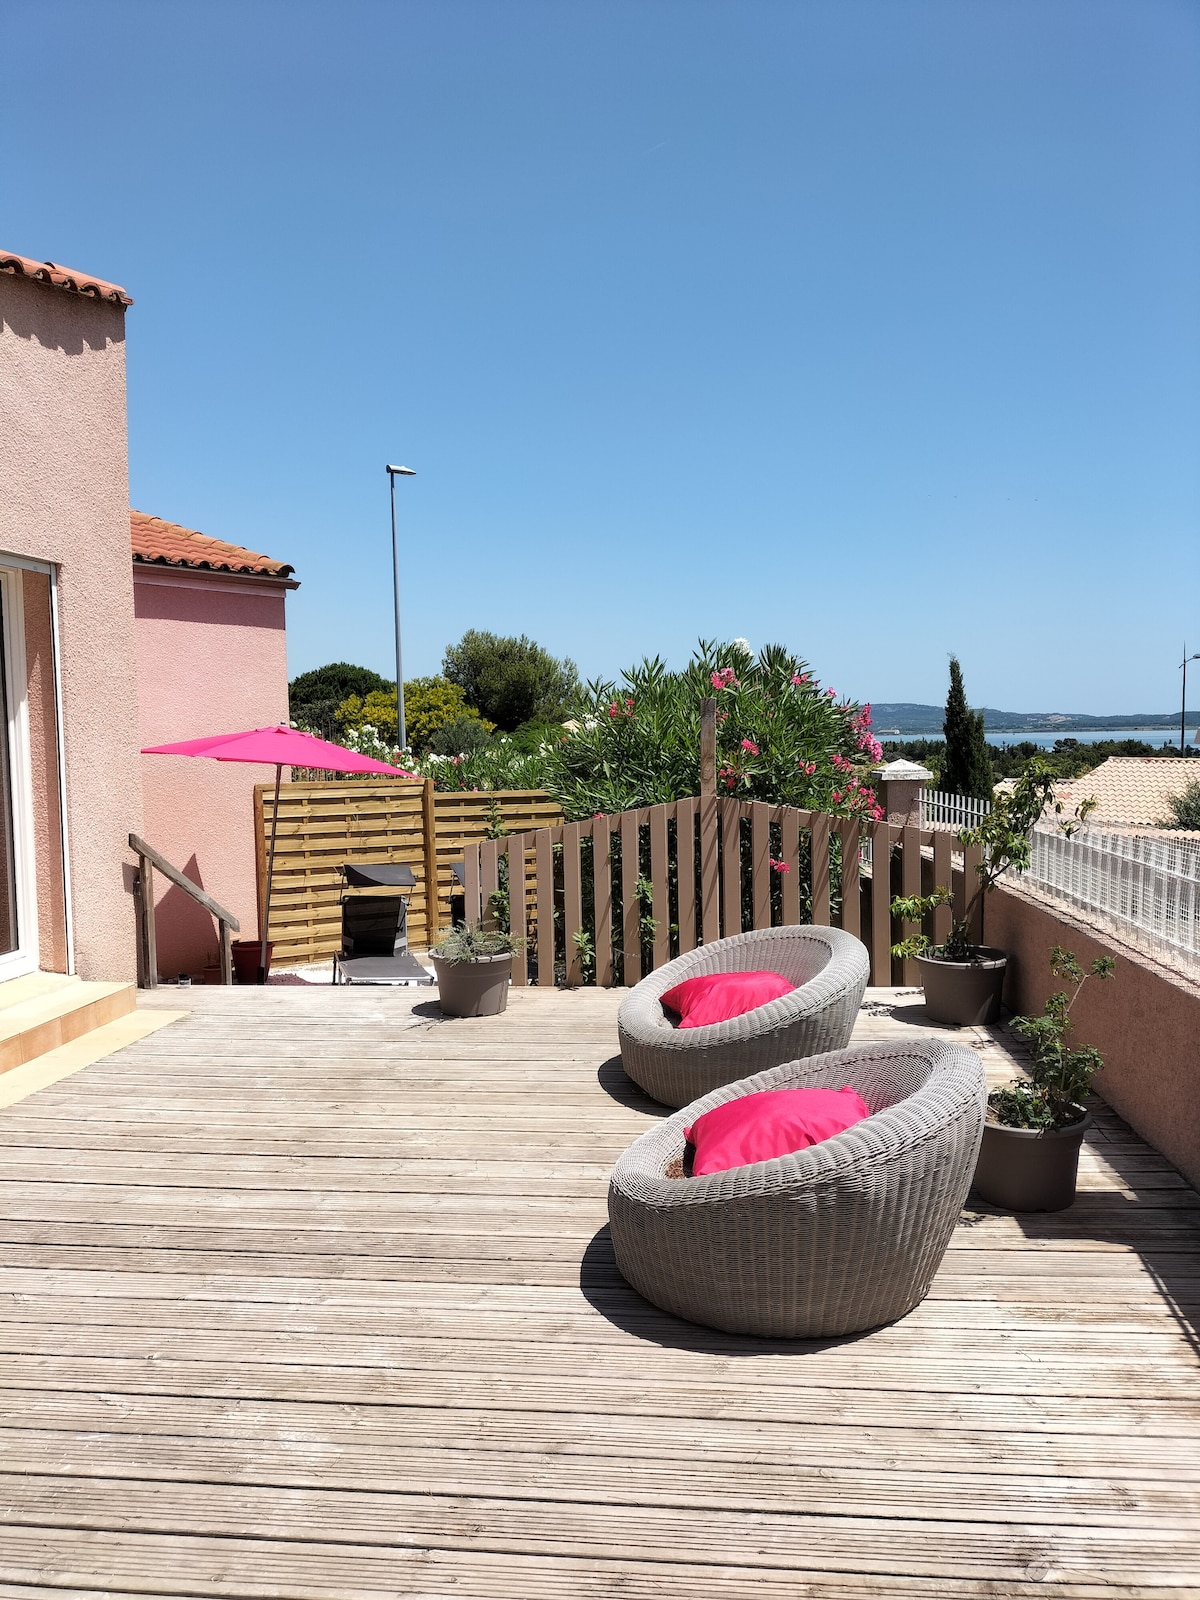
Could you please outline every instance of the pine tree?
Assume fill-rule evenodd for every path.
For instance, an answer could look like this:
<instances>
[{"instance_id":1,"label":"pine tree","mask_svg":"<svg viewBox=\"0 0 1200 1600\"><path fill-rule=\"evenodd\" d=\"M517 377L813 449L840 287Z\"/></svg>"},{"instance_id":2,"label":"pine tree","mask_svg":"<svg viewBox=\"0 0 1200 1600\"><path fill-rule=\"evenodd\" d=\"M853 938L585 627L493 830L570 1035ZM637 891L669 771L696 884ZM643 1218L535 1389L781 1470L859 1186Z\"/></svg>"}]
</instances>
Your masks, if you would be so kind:
<instances>
[{"instance_id":1,"label":"pine tree","mask_svg":"<svg viewBox=\"0 0 1200 1600\"><path fill-rule=\"evenodd\" d=\"M993 792L991 763L985 737L983 713L972 711L967 704L961 669L957 657L950 658L950 685L946 705L943 729L946 741L946 752L940 781L942 789L947 792L990 800Z\"/></svg>"}]
</instances>

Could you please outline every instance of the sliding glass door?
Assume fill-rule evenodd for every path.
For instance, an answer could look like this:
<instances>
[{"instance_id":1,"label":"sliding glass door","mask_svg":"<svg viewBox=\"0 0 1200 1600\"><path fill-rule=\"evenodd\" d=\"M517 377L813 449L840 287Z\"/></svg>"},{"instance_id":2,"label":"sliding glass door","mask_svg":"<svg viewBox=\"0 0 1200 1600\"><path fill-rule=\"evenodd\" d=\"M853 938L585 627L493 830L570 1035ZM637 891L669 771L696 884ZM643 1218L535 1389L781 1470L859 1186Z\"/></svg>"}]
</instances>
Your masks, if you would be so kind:
<instances>
[{"instance_id":1,"label":"sliding glass door","mask_svg":"<svg viewBox=\"0 0 1200 1600\"><path fill-rule=\"evenodd\" d=\"M37 968L38 953L35 873L31 835L30 774L21 570L0 567L0 980Z\"/></svg>"}]
</instances>

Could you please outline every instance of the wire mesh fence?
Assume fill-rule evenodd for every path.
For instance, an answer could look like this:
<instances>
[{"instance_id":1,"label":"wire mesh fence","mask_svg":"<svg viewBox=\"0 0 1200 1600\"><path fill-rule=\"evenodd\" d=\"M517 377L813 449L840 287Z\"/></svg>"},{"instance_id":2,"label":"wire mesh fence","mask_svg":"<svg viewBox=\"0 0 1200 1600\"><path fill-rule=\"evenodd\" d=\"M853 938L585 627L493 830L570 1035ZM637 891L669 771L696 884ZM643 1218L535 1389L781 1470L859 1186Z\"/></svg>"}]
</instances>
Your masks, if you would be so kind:
<instances>
[{"instance_id":1,"label":"wire mesh fence","mask_svg":"<svg viewBox=\"0 0 1200 1600\"><path fill-rule=\"evenodd\" d=\"M1139 946L1169 957L1181 958L1191 965L1200 965L1200 839L1189 837L1151 836L1086 828L1070 838L1052 829L1039 827L1033 832L1030 867L1022 879L1043 893L1064 901L1108 923Z\"/></svg>"}]
</instances>

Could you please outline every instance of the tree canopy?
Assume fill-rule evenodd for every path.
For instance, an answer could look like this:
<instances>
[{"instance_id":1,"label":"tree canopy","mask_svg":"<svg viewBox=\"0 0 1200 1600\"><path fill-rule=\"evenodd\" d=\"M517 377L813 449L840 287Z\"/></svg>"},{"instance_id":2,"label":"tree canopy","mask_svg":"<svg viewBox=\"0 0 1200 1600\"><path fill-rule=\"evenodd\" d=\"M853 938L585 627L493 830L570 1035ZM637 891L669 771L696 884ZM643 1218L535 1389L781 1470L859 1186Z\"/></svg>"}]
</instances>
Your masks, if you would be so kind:
<instances>
[{"instance_id":1,"label":"tree canopy","mask_svg":"<svg viewBox=\"0 0 1200 1600\"><path fill-rule=\"evenodd\" d=\"M390 690L394 693L394 684L371 669L345 662L335 662L299 675L289 683L289 715L291 720L327 738L337 738L337 709L350 696L364 698L373 693Z\"/></svg>"},{"instance_id":2,"label":"tree canopy","mask_svg":"<svg viewBox=\"0 0 1200 1600\"><path fill-rule=\"evenodd\" d=\"M940 780L943 791L990 800L993 794L992 768L984 731L984 713L971 710L967 702L961 669L957 657L950 656L950 685L946 705L944 727L946 746Z\"/></svg>"},{"instance_id":3,"label":"tree canopy","mask_svg":"<svg viewBox=\"0 0 1200 1600\"><path fill-rule=\"evenodd\" d=\"M560 718L579 689L578 672L572 660L556 658L526 636L504 637L477 630L468 630L456 645L447 646L443 662L443 676L462 690L467 706L504 731L511 732L525 722Z\"/></svg>"}]
</instances>

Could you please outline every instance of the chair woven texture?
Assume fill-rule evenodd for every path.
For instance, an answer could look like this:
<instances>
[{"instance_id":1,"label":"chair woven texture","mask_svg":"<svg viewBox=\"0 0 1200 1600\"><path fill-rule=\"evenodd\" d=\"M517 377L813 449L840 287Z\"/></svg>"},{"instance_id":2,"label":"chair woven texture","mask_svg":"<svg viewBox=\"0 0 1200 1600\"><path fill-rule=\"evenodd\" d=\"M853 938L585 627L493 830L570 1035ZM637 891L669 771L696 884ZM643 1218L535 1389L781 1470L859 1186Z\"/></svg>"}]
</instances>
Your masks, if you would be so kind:
<instances>
[{"instance_id":1,"label":"chair woven texture","mask_svg":"<svg viewBox=\"0 0 1200 1600\"><path fill-rule=\"evenodd\" d=\"M617 1266L630 1285L649 1302L679 1317L728 1332L786 1338L837 1338L901 1318L924 1298L951 1238L974 1173L986 1111L985 1071L975 1051L935 1039L922 1038L897 1044L860 1046L780 1066L707 1094L639 1138L620 1158L610 1180L609 1216ZM854 1087L873 1114L843 1132L795 1154L698 1178L667 1178L665 1169L685 1154L684 1128L714 1106L764 1089Z\"/></svg>"},{"instance_id":2,"label":"chair woven texture","mask_svg":"<svg viewBox=\"0 0 1200 1600\"><path fill-rule=\"evenodd\" d=\"M860 940L841 929L804 925L757 930L715 941L674 959L639 982L622 1001L617 1018L623 1071L657 1101L677 1109L722 1084L782 1063L847 1046L869 977L869 954ZM717 972L776 971L797 986L794 991L730 1021L682 1030L668 1022L659 997L673 986L690 978Z\"/></svg>"}]
</instances>

